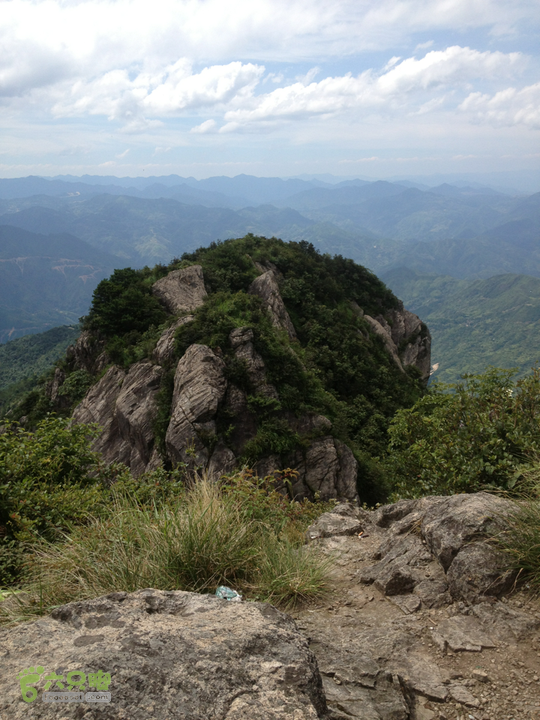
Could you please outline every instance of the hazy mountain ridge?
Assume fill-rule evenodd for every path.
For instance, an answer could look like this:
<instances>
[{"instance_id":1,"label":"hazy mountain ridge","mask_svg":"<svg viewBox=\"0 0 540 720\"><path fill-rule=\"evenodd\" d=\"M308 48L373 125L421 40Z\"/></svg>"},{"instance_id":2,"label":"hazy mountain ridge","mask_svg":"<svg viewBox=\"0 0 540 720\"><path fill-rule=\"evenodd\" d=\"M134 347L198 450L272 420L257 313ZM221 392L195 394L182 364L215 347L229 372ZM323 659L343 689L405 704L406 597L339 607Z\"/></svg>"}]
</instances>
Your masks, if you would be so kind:
<instances>
[{"instance_id":1,"label":"hazy mountain ridge","mask_svg":"<svg viewBox=\"0 0 540 720\"><path fill-rule=\"evenodd\" d=\"M98 250L82 240L66 234L43 236L10 226L0 225L0 343L31 333L42 332L49 328L78 322L78 318L87 311L95 287L99 281L111 273L117 259Z\"/></svg>"},{"instance_id":2,"label":"hazy mountain ridge","mask_svg":"<svg viewBox=\"0 0 540 720\"><path fill-rule=\"evenodd\" d=\"M345 180L334 184L312 179L257 178L242 175L235 178L219 177L202 181L174 176L159 178L25 178L14 181L0 181L0 221L39 235L39 248L25 250L21 240L0 236L0 271L4 280L0 294L0 341L77 320L88 309L93 287L115 267L140 267L165 262L216 240L250 234L311 242L320 252L348 256L385 278L397 295L429 324L433 331L435 363L444 358L437 375L450 380L465 370L481 370L487 363L528 366L536 359L536 345L526 334L534 335L530 310L522 310L529 319L518 319L516 327L505 327L506 318L495 316L507 301L511 307L526 308L526 281L518 282L512 299L507 291L485 301L473 289L478 286L461 280L486 279L503 274L540 276L540 192L527 197L506 195L486 186L443 183L435 188L408 181ZM43 194L24 198L11 197L23 188ZM399 278L403 267L412 271L406 282ZM76 262L57 261L67 257L88 265L87 271ZM19 259L24 256L24 274ZM523 354L522 345L532 350Z\"/></svg>"}]
</instances>

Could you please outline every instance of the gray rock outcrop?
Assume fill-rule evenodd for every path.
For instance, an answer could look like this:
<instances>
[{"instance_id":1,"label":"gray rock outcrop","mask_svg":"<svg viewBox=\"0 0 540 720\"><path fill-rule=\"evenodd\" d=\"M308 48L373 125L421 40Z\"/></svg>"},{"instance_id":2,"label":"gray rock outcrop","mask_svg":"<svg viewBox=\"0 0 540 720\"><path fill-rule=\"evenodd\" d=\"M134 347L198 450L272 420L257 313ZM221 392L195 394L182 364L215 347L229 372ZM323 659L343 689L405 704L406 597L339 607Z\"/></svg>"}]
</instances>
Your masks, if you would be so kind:
<instances>
[{"instance_id":1,"label":"gray rock outcrop","mask_svg":"<svg viewBox=\"0 0 540 720\"><path fill-rule=\"evenodd\" d=\"M379 315L375 318L368 315L362 315L373 331L382 338L386 348L396 364L401 370L408 366L414 366L418 368L424 381L428 380L431 368L431 337L429 332L418 316L401 307L388 312L386 317Z\"/></svg>"},{"instance_id":2,"label":"gray rock outcrop","mask_svg":"<svg viewBox=\"0 0 540 720\"><path fill-rule=\"evenodd\" d=\"M256 351L253 345L254 334L252 329L248 327L240 327L231 332L229 338L232 347L236 358L245 363L247 374L255 393L271 398L278 399L278 394L275 388L266 381L266 368L263 359Z\"/></svg>"},{"instance_id":3,"label":"gray rock outcrop","mask_svg":"<svg viewBox=\"0 0 540 720\"><path fill-rule=\"evenodd\" d=\"M535 717L540 710L538 699L540 604L525 593L514 594L515 588L505 583L507 564L497 546L488 542L488 536L505 526L505 514L514 504L483 492L478 494L404 500L369 512L345 503L320 517L308 530L308 536L332 563L333 593L325 604L293 612L301 629L310 635L312 649L317 657L332 720L449 720L461 718L500 720ZM501 583L493 585L495 575Z\"/></svg>"},{"instance_id":4,"label":"gray rock outcrop","mask_svg":"<svg viewBox=\"0 0 540 720\"><path fill-rule=\"evenodd\" d=\"M249 293L260 297L265 304L271 317L272 323L275 327L285 330L291 339L296 339L296 334L295 330L280 293L274 270L268 270L253 281L249 288Z\"/></svg>"},{"instance_id":5,"label":"gray rock outcrop","mask_svg":"<svg viewBox=\"0 0 540 720\"><path fill-rule=\"evenodd\" d=\"M292 492L294 497L300 500L305 498L312 499L317 496L324 500L334 498L356 502L358 498L357 489L357 481L358 465L351 450L342 442L331 436L323 436L312 441L304 454L296 452L289 465L296 470L298 474L292 485Z\"/></svg>"},{"instance_id":6,"label":"gray rock outcrop","mask_svg":"<svg viewBox=\"0 0 540 720\"><path fill-rule=\"evenodd\" d=\"M97 599L61 606L39 622L0 631L0 716L11 720L100 718L114 720L314 720L325 716L326 704L316 660L305 639L290 618L268 605L260 603L233 603L211 596L185 592L168 592L147 589L132 593L119 592ZM41 700L46 676L53 672L65 681L70 671L83 671L86 681L82 691L90 691L90 673L110 673L110 703L72 702L61 705ZM17 673L31 673L37 665L42 670L30 686L38 696L32 703L23 701Z\"/></svg>"},{"instance_id":7,"label":"gray rock outcrop","mask_svg":"<svg viewBox=\"0 0 540 720\"><path fill-rule=\"evenodd\" d=\"M352 514L364 528L371 524L374 529L383 530L381 542L372 556L373 564L361 572L359 579L363 583L372 584L386 596L392 596L397 604L406 612L415 612L421 607L440 607L454 600L475 603L508 592L515 579L515 573L507 570L503 554L486 538L504 527L504 516L514 507L510 501L483 492L469 495L465 494L446 497L428 497L415 500L404 500L380 508L369 516L357 509ZM322 532L320 527L335 524L337 519L330 514L321 517L308 531L308 538L327 537L330 531Z\"/></svg>"},{"instance_id":8,"label":"gray rock outcrop","mask_svg":"<svg viewBox=\"0 0 540 720\"><path fill-rule=\"evenodd\" d=\"M194 265L186 268L169 272L166 276L155 282L152 288L152 292L163 304L170 313L175 314L192 312L202 305L207 294L204 284L203 272L201 265Z\"/></svg>"},{"instance_id":9,"label":"gray rock outcrop","mask_svg":"<svg viewBox=\"0 0 540 720\"><path fill-rule=\"evenodd\" d=\"M162 373L161 367L145 362L133 364L128 373L113 365L95 386L91 388L82 402L78 405L73 414L73 423L96 423L102 428L102 432L92 444L93 449L101 454L105 462L121 462L127 465L136 477L144 472L151 463L153 467L160 462L154 451L154 442L153 421L157 413L156 397L159 390Z\"/></svg>"},{"instance_id":10,"label":"gray rock outcrop","mask_svg":"<svg viewBox=\"0 0 540 720\"><path fill-rule=\"evenodd\" d=\"M155 361L161 365L165 365L171 362L174 356L174 343L176 330L180 327L190 322L194 319L194 315L188 315L180 318L164 331L158 340L152 356Z\"/></svg>"},{"instance_id":11,"label":"gray rock outcrop","mask_svg":"<svg viewBox=\"0 0 540 720\"><path fill-rule=\"evenodd\" d=\"M190 466L196 465L206 467L210 458L210 448L216 435L216 427L215 418L218 407L224 396L227 388L227 382L224 372L226 363L208 347L201 345L191 345L178 363L175 374L174 389L171 411L171 417L165 440L168 453L173 463L186 463Z\"/></svg>"},{"instance_id":12,"label":"gray rock outcrop","mask_svg":"<svg viewBox=\"0 0 540 720\"><path fill-rule=\"evenodd\" d=\"M92 374L101 372L110 362L104 351L105 342L94 337L90 332L85 330L81 334L75 343L67 348L66 355L67 360L72 362L78 369L83 369Z\"/></svg>"}]
</instances>

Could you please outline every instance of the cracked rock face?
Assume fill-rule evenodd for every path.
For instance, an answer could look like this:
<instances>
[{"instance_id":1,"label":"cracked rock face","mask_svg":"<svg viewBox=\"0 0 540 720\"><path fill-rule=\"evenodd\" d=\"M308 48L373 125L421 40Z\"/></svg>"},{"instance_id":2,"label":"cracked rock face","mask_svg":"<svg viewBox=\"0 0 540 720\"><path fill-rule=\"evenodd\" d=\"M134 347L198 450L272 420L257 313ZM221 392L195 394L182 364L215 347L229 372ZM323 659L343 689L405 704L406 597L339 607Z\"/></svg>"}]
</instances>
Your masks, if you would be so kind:
<instances>
[{"instance_id":1,"label":"cracked rock face","mask_svg":"<svg viewBox=\"0 0 540 720\"><path fill-rule=\"evenodd\" d=\"M121 462L127 465L135 476L142 474L150 464L155 467L160 462L154 449L153 421L157 412L156 397L159 390L162 373L161 367L145 362L133 364L128 373L116 366L112 366L96 385L91 388L82 402L78 405L73 414L73 421L77 423L97 423L103 428L102 433L92 444L94 450L101 453L105 462Z\"/></svg>"},{"instance_id":2,"label":"cracked rock face","mask_svg":"<svg viewBox=\"0 0 540 720\"><path fill-rule=\"evenodd\" d=\"M216 433L215 417L218 406L225 394L227 387L227 381L224 374L225 362L208 347L201 345L191 345L179 362L176 369L170 421L166 435L166 445L169 456L174 463L184 462L191 466L198 465L206 467L210 459L208 447Z\"/></svg>"},{"instance_id":3,"label":"cracked rock face","mask_svg":"<svg viewBox=\"0 0 540 720\"><path fill-rule=\"evenodd\" d=\"M412 365L418 368L424 381L429 379L431 367L431 336L419 317L402 307L389 312L391 324L381 314L375 318L366 315L362 315L375 333L381 337L387 350L400 370Z\"/></svg>"},{"instance_id":4,"label":"cracked rock face","mask_svg":"<svg viewBox=\"0 0 540 720\"><path fill-rule=\"evenodd\" d=\"M213 596L178 591L168 592L148 589L129 594L120 592L96 599L62 606L40 621L0 631L2 654L0 658L0 716L9 720L102 718L112 720L315 720L325 714L326 704L315 657L292 619L264 603L231 603ZM110 673L111 703L45 703L41 698L45 675L54 671L63 678L72 670L82 670L87 676L100 670ZM39 697L33 702L23 702L17 675L26 668L44 667L42 678L35 685Z\"/></svg>"},{"instance_id":5,"label":"cracked rock face","mask_svg":"<svg viewBox=\"0 0 540 720\"><path fill-rule=\"evenodd\" d=\"M356 501L358 496L356 484L358 468L357 463L351 450L345 444L330 436L325 436L312 441L304 455L297 452L290 466L297 470L298 475L292 486L293 496L299 499L307 498L311 499L317 494L323 499L335 498Z\"/></svg>"},{"instance_id":6,"label":"cracked rock face","mask_svg":"<svg viewBox=\"0 0 540 720\"><path fill-rule=\"evenodd\" d=\"M207 294L204 284L203 270L200 265L194 265L183 269L172 271L152 285L152 292L163 304L170 313L175 314L192 312L203 304Z\"/></svg>"},{"instance_id":7,"label":"cracked rock face","mask_svg":"<svg viewBox=\"0 0 540 720\"><path fill-rule=\"evenodd\" d=\"M273 325L278 328L285 330L291 339L296 339L296 332L279 291L279 287L273 270L268 270L254 280L249 289L250 294L259 296L265 304L269 312Z\"/></svg>"},{"instance_id":8,"label":"cracked rock face","mask_svg":"<svg viewBox=\"0 0 540 720\"><path fill-rule=\"evenodd\" d=\"M497 596L510 589L516 574L503 569L504 557L486 541L486 533L502 526L504 516L512 507L511 502L486 493L441 497L428 497L417 500L402 500L395 504L380 508L374 515L375 524L388 530L388 537L378 548L375 558L378 562L362 573L361 579L367 583L373 583L387 595L402 595L413 592L430 607L447 602L449 592L453 599L474 602L483 597Z\"/></svg>"},{"instance_id":9,"label":"cracked rock face","mask_svg":"<svg viewBox=\"0 0 540 720\"><path fill-rule=\"evenodd\" d=\"M194 319L194 315L188 315L178 319L171 327L169 327L163 332L156 345L153 355L154 360L159 364L162 365L169 363L173 359L174 353L174 343L176 330L180 327L190 322Z\"/></svg>"}]
</instances>

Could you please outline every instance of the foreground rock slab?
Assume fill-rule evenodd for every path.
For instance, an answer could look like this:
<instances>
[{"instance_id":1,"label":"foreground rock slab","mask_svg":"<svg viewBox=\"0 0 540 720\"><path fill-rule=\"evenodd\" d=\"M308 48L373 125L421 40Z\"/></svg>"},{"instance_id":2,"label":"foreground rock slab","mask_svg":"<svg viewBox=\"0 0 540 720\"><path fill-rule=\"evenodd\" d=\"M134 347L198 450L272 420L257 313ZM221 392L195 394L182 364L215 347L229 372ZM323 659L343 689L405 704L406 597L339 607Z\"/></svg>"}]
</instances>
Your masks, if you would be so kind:
<instances>
[{"instance_id":1,"label":"foreground rock slab","mask_svg":"<svg viewBox=\"0 0 540 720\"><path fill-rule=\"evenodd\" d=\"M132 593L115 593L95 600L73 603L57 608L48 618L0 631L0 717L12 720L42 719L163 720L315 720L325 715L326 703L315 658L292 619L268 605L261 603L231 603L212 596L178 591L169 592L148 589ZM100 670L110 674L110 703L83 702L57 703L42 701L46 676L53 672L66 680L70 671L82 671L87 676ZM37 690L37 698L31 702L23 701L18 675L28 676L38 667L42 679L28 686ZM58 692L58 685L49 688Z\"/></svg>"}]
</instances>

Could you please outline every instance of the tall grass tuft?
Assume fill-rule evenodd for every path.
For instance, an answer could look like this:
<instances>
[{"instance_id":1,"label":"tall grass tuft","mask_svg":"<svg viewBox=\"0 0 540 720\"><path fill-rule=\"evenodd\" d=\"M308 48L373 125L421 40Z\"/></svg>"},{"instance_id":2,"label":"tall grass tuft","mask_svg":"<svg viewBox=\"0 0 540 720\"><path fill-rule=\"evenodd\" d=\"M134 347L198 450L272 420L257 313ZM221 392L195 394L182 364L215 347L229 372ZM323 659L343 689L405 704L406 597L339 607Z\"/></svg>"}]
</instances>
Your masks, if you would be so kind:
<instances>
[{"instance_id":1,"label":"tall grass tuft","mask_svg":"<svg viewBox=\"0 0 540 720\"><path fill-rule=\"evenodd\" d=\"M497 537L497 542L500 548L507 554L510 566L519 571L519 577L535 594L540 594L540 458L536 455L529 463L518 468L515 476L516 486L521 499L515 501L514 509L504 518L506 530Z\"/></svg>"},{"instance_id":2,"label":"tall grass tuft","mask_svg":"<svg viewBox=\"0 0 540 720\"><path fill-rule=\"evenodd\" d=\"M302 510L288 511L289 502L276 494L263 501L260 486L248 477L222 486L205 479L197 479L189 489L160 503L142 504L128 492L116 493L109 516L92 519L87 525L75 527L60 543L43 542L34 548L26 564L26 580L21 594L13 598L9 604L0 603L0 621L4 622L43 613L61 604L123 590L129 592L148 587L169 590L212 592L223 583L248 595L287 607L318 596L325 591L328 563L303 545L303 535L300 531ZM271 503L275 502L264 515L261 511L263 503ZM306 523L314 514L313 509L306 508Z\"/></svg>"}]
</instances>

